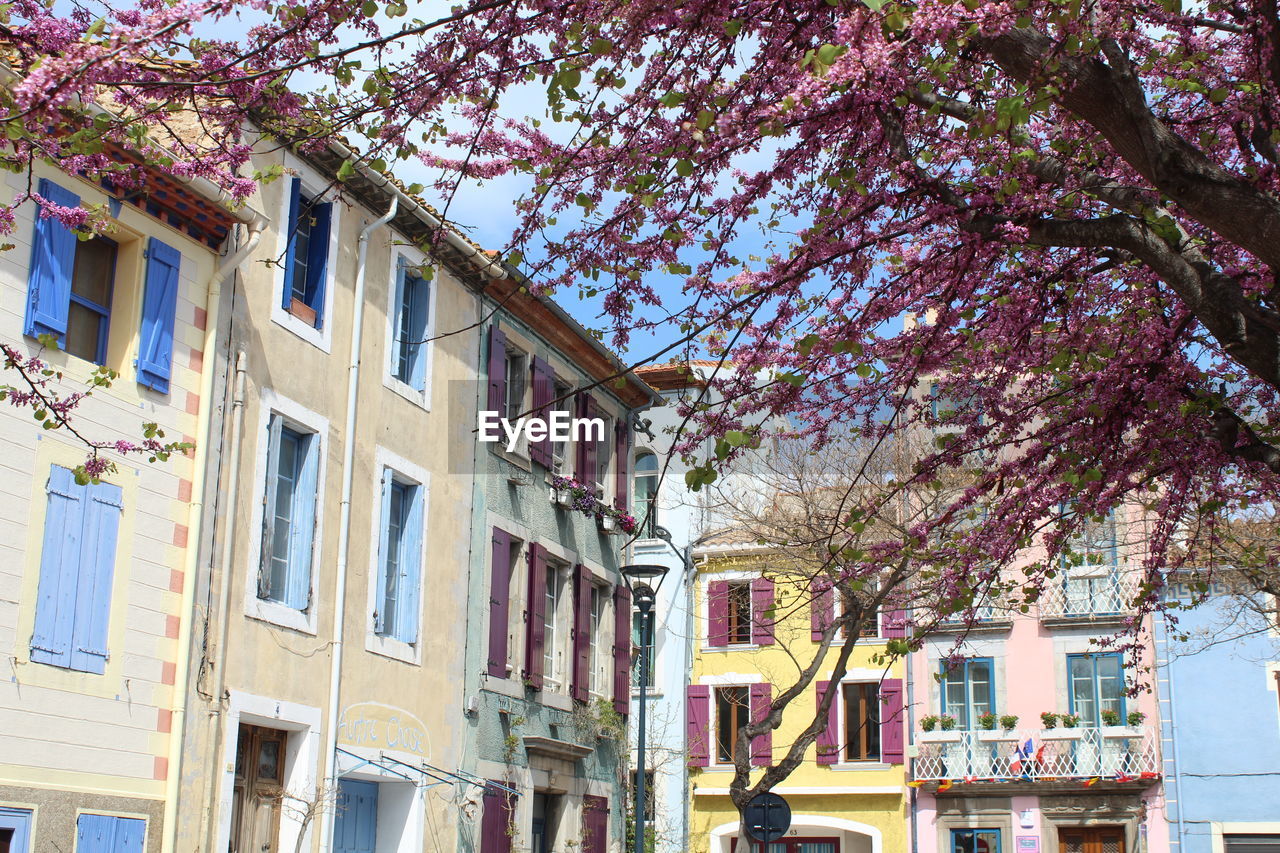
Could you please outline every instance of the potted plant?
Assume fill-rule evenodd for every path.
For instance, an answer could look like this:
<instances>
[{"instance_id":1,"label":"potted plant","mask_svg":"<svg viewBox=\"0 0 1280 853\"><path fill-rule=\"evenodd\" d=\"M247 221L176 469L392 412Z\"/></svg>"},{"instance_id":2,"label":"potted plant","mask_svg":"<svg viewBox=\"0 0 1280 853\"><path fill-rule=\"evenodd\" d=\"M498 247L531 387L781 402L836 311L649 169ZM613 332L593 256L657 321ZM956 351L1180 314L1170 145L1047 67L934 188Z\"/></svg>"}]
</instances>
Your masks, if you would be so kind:
<instances>
[{"instance_id":1,"label":"potted plant","mask_svg":"<svg viewBox=\"0 0 1280 853\"><path fill-rule=\"evenodd\" d=\"M605 533L610 534L617 532L618 528L618 524L614 516L608 513L602 513L597 516L597 524L600 530Z\"/></svg>"},{"instance_id":2,"label":"potted plant","mask_svg":"<svg viewBox=\"0 0 1280 853\"><path fill-rule=\"evenodd\" d=\"M1043 712L1039 715L1042 722L1042 728L1049 730L1055 729L1057 726L1059 715L1052 712Z\"/></svg>"},{"instance_id":3,"label":"potted plant","mask_svg":"<svg viewBox=\"0 0 1280 853\"><path fill-rule=\"evenodd\" d=\"M1057 723L1061 723L1061 728L1047 726L1045 730L1041 732L1041 737L1046 740L1079 740L1082 736L1082 732L1078 727L1080 720L1079 714L1042 714L1042 721L1047 722L1047 718L1052 717Z\"/></svg>"},{"instance_id":4,"label":"potted plant","mask_svg":"<svg viewBox=\"0 0 1280 853\"><path fill-rule=\"evenodd\" d=\"M1128 726L1135 729L1141 727L1146 718L1146 713L1139 711L1131 711L1127 716L1126 722Z\"/></svg>"},{"instance_id":5,"label":"potted plant","mask_svg":"<svg viewBox=\"0 0 1280 853\"><path fill-rule=\"evenodd\" d=\"M921 717L919 722L923 732L931 732L935 730L939 721L939 717L936 715L931 714Z\"/></svg>"},{"instance_id":6,"label":"potted plant","mask_svg":"<svg viewBox=\"0 0 1280 853\"><path fill-rule=\"evenodd\" d=\"M1020 718L1016 715L1002 715L999 720L1001 729L1007 732L1016 728Z\"/></svg>"},{"instance_id":7,"label":"potted plant","mask_svg":"<svg viewBox=\"0 0 1280 853\"><path fill-rule=\"evenodd\" d=\"M1061 714L1060 719L1064 728L1074 728L1078 727L1081 719L1078 714Z\"/></svg>"},{"instance_id":8,"label":"potted plant","mask_svg":"<svg viewBox=\"0 0 1280 853\"><path fill-rule=\"evenodd\" d=\"M986 712L978 716L978 724L980 729L989 731L995 729L998 719L997 715L991 712Z\"/></svg>"},{"instance_id":9,"label":"potted plant","mask_svg":"<svg viewBox=\"0 0 1280 853\"><path fill-rule=\"evenodd\" d=\"M923 743L935 742L956 742L960 740L961 733L955 730L956 720L953 716L942 714L944 715L930 715L921 718L921 724L922 732L919 737L919 741Z\"/></svg>"},{"instance_id":10,"label":"potted plant","mask_svg":"<svg viewBox=\"0 0 1280 853\"><path fill-rule=\"evenodd\" d=\"M1105 709L1100 712L1101 725L1104 727L1114 727L1119 725L1120 721L1120 713L1113 709Z\"/></svg>"},{"instance_id":11,"label":"potted plant","mask_svg":"<svg viewBox=\"0 0 1280 853\"><path fill-rule=\"evenodd\" d=\"M955 729L956 725L956 719L950 715L942 714L939 719L939 727L944 731L951 731Z\"/></svg>"}]
</instances>

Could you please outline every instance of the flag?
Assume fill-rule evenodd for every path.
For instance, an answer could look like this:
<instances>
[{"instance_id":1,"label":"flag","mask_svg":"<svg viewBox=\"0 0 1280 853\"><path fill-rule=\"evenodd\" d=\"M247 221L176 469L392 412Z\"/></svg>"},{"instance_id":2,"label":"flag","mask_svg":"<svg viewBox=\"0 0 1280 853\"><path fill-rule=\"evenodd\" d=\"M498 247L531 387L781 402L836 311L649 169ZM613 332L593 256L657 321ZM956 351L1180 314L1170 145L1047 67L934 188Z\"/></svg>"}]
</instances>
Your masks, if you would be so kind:
<instances>
[{"instance_id":1,"label":"flag","mask_svg":"<svg viewBox=\"0 0 1280 853\"><path fill-rule=\"evenodd\" d=\"M919 780L914 780L906 783L908 787L919 788L923 786L926 782Z\"/></svg>"},{"instance_id":2,"label":"flag","mask_svg":"<svg viewBox=\"0 0 1280 853\"><path fill-rule=\"evenodd\" d=\"M969 784L973 783L977 781L977 777L973 775L966 775L963 779L963 783Z\"/></svg>"},{"instance_id":3,"label":"flag","mask_svg":"<svg viewBox=\"0 0 1280 853\"><path fill-rule=\"evenodd\" d=\"M941 792L949 790L953 786L953 782L949 779L945 779L940 782L938 786L937 791Z\"/></svg>"},{"instance_id":4,"label":"flag","mask_svg":"<svg viewBox=\"0 0 1280 853\"><path fill-rule=\"evenodd\" d=\"M1121 771L1116 773L1115 780L1122 783L1127 782L1134 781L1135 777Z\"/></svg>"},{"instance_id":5,"label":"flag","mask_svg":"<svg viewBox=\"0 0 1280 853\"><path fill-rule=\"evenodd\" d=\"M1084 781L1083 785L1086 787L1091 787L1095 785L1101 781L1101 777L1096 776Z\"/></svg>"},{"instance_id":6,"label":"flag","mask_svg":"<svg viewBox=\"0 0 1280 853\"><path fill-rule=\"evenodd\" d=\"M1015 747L1015 755L1014 759L1011 763L1010 769L1011 775L1016 776L1023 774L1023 769L1024 761L1030 759L1033 751L1033 743L1032 739L1028 739L1023 745Z\"/></svg>"}]
</instances>

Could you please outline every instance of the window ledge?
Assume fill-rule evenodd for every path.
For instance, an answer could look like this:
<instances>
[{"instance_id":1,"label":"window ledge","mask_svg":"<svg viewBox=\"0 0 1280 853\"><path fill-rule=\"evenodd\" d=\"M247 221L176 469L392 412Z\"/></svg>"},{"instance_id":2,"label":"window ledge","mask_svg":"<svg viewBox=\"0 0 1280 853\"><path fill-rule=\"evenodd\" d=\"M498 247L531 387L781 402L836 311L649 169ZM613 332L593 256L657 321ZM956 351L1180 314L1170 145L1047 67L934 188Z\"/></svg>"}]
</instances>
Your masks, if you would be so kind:
<instances>
[{"instance_id":1,"label":"window ledge","mask_svg":"<svg viewBox=\"0 0 1280 853\"><path fill-rule=\"evenodd\" d=\"M375 633L367 633L365 651L412 665L420 667L421 661L417 645L404 642L391 637L382 636Z\"/></svg>"},{"instance_id":2,"label":"window ledge","mask_svg":"<svg viewBox=\"0 0 1280 853\"><path fill-rule=\"evenodd\" d=\"M701 648L703 652L719 653L726 653L754 651L767 647L752 643L753 644L736 644L725 646L709 646L705 645Z\"/></svg>"},{"instance_id":3,"label":"window ledge","mask_svg":"<svg viewBox=\"0 0 1280 853\"><path fill-rule=\"evenodd\" d=\"M248 617L313 636L317 636L314 616L276 602L255 598L248 602L246 613Z\"/></svg>"},{"instance_id":4,"label":"window ledge","mask_svg":"<svg viewBox=\"0 0 1280 853\"><path fill-rule=\"evenodd\" d=\"M527 453L527 448L520 446L513 452L508 452L501 439L490 444L490 451L511 464L527 472L532 472L532 462Z\"/></svg>"},{"instance_id":5,"label":"window ledge","mask_svg":"<svg viewBox=\"0 0 1280 853\"><path fill-rule=\"evenodd\" d=\"M286 310L277 299L272 306L271 317L274 322L301 339L326 353L330 352L331 346L329 333L330 329L329 323L325 323L322 328L318 329Z\"/></svg>"},{"instance_id":6,"label":"window ledge","mask_svg":"<svg viewBox=\"0 0 1280 853\"><path fill-rule=\"evenodd\" d=\"M890 764L879 761L868 761L866 762L844 762L830 765L829 769L834 771L841 772L878 771L888 770L895 766Z\"/></svg>"},{"instance_id":7,"label":"window ledge","mask_svg":"<svg viewBox=\"0 0 1280 853\"><path fill-rule=\"evenodd\" d=\"M655 699L661 699L665 697L665 693L661 690L653 687L646 688L645 695L646 702ZM638 700L640 693L638 687L632 687L630 696Z\"/></svg>"},{"instance_id":8,"label":"window ledge","mask_svg":"<svg viewBox=\"0 0 1280 853\"><path fill-rule=\"evenodd\" d=\"M430 382L428 381L424 390L420 391L389 373L384 373L382 377L383 386L398 396L403 398L412 404L426 411L430 412Z\"/></svg>"}]
</instances>

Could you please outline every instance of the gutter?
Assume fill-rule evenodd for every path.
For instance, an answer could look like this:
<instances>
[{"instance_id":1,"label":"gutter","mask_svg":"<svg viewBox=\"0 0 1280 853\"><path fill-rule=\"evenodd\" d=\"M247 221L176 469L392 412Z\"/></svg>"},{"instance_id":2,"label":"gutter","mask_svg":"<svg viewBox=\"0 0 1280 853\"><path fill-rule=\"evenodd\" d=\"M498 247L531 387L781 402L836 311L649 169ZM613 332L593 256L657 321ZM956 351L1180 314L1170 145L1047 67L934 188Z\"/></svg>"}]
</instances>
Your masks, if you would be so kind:
<instances>
[{"instance_id":1,"label":"gutter","mask_svg":"<svg viewBox=\"0 0 1280 853\"><path fill-rule=\"evenodd\" d=\"M371 232L391 221L397 212L400 197L398 193L393 198L386 213L366 226L361 232L358 241L357 267L354 285L354 304L348 373L348 389L342 464L342 486L335 581L333 629L331 643L331 663L324 759L324 796L336 795L336 752L345 620L345 608L354 458L360 362L362 339L368 245ZM321 820L321 850L330 850L334 822L331 818Z\"/></svg>"},{"instance_id":2,"label":"gutter","mask_svg":"<svg viewBox=\"0 0 1280 853\"><path fill-rule=\"evenodd\" d=\"M189 696L188 683L192 653L192 641L200 547L204 537L204 506L209 455L209 441L212 429L218 319L222 282L234 273L257 247L268 219L247 207L234 214L247 225L248 234L246 243L219 263L206 284L206 322L202 344L203 362L198 402L197 429L192 478L192 498L188 511L189 539L183 566L184 578L181 605L178 611L180 625L177 643L178 654L174 682L163 819L162 852L175 852L179 801L186 728L186 715Z\"/></svg>"}]
</instances>

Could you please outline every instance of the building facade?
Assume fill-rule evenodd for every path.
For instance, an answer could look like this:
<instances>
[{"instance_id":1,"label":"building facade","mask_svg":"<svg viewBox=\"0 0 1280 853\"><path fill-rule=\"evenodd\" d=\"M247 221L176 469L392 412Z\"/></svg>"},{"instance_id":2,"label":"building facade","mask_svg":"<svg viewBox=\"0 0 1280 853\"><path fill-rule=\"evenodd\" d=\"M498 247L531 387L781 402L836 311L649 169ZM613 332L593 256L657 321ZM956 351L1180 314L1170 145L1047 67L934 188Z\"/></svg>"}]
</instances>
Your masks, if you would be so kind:
<instances>
[{"instance_id":1,"label":"building facade","mask_svg":"<svg viewBox=\"0 0 1280 853\"><path fill-rule=\"evenodd\" d=\"M439 224L430 210L384 177L360 168L340 186L333 178L349 153L335 147L303 158L263 143L255 168L284 167L285 178L262 186L253 202L271 218L240 278L222 296L215 458L205 497L218 522L202 546L190 694L176 850L405 852L453 850L460 792L481 786L456 772L463 760L461 616L468 604L475 368L481 287L497 266L454 233L437 240Z\"/></svg>"},{"instance_id":2,"label":"building facade","mask_svg":"<svg viewBox=\"0 0 1280 853\"><path fill-rule=\"evenodd\" d=\"M793 685L800 667L812 661L835 606L830 592L816 594L807 586L776 578L770 569L777 559L759 546L720 544L715 539L698 549L693 667L685 697L692 811L687 849L724 853L736 851L740 817L729 798L733 751L741 724L763 717L775 691ZM770 853L887 853L905 849L907 792L904 759L904 670L901 661L886 665L876 659L885 652L885 639L904 636L902 620L882 612L857 642L843 678L832 680L835 651L829 650L809 692L812 698L798 698L783 715L782 727L752 743L752 765L765 766L777 759L811 720L823 691L836 690L825 729L801 764L774 792L787 800L792 812L791 828L784 838L769 845Z\"/></svg>"},{"instance_id":3,"label":"building facade","mask_svg":"<svg viewBox=\"0 0 1280 853\"><path fill-rule=\"evenodd\" d=\"M1164 768L1168 801L1169 849L1181 853L1272 853L1280 850L1280 689L1280 634L1266 597L1234 595L1228 571L1211 584L1208 602L1189 610L1176 611L1176 622L1162 618L1156 632ZM1189 578L1173 577L1166 589L1170 598L1183 604L1198 598Z\"/></svg>"},{"instance_id":4,"label":"building facade","mask_svg":"<svg viewBox=\"0 0 1280 853\"><path fill-rule=\"evenodd\" d=\"M630 503L633 414L656 402L653 392L549 299L531 295L512 280L495 281L485 290L483 344L475 367L486 380L476 387L478 410L515 422L527 412L603 423L599 432L578 431L565 438L524 437L515 442L475 442L470 605L466 612L466 772L488 781L484 791L473 791L458 827L460 849L480 853L579 850L590 853L622 850L625 822L626 718L630 710L631 598L620 574L624 538L607 512L582 512L583 508L625 509Z\"/></svg>"},{"instance_id":5,"label":"building facade","mask_svg":"<svg viewBox=\"0 0 1280 853\"><path fill-rule=\"evenodd\" d=\"M107 218L102 235L83 240L56 219L37 216L34 201L18 207L12 248L0 254L0 336L19 358L37 357L61 375L51 390L59 394L93 390L71 413L75 430L86 440L142 442L146 423L156 424L167 441L191 441L195 450L156 464L108 448L102 455L115 466L95 482L75 477L88 449L68 428L46 429L27 407L0 408L5 454L0 503L0 642L6 673L0 684L0 847L11 853L72 849L86 853L159 851L173 817L167 809L181 746L172 735L183 710L184 638L190 631L190 588L201 519L191 495L210 452L200 426L210 407L204 389L211 367L210 302L235 258L221 257L241 219L255 221L251 210L230 214L212 188L137 171L145 183L126 192L40 167L33 176L8 174L3 184L8 201L31 189L56 205L101 207ZM109 387L94 387L107 368L119 374ZM37 338L55 337L57 347L46 347Z\"/></svg>"}]
</instances>

